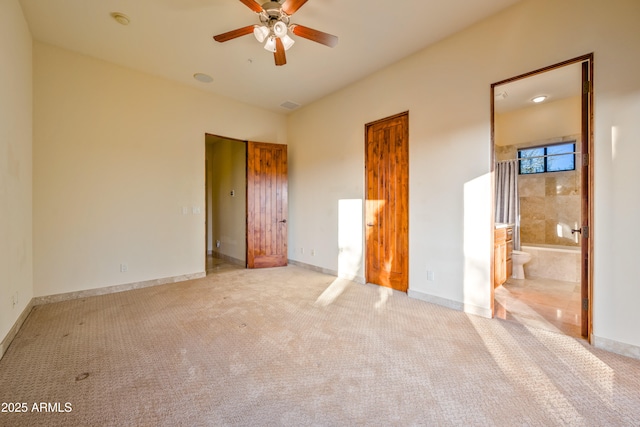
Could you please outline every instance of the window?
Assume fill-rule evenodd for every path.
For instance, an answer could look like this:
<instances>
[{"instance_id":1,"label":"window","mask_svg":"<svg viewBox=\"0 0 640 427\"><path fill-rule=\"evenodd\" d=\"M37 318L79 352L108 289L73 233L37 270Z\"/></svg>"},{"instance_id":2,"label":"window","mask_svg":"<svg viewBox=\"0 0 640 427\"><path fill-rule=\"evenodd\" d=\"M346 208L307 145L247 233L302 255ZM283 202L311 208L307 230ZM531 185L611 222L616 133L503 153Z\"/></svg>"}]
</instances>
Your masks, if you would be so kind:
<instances>
[{"instance_id":1,"label":"window","mask_svg":"<svg viewBox=\"0 0 640 427\"><path fill-rule=\"evenodd\" d=\"M566 171L575 170L575 142L571 142L538 147L527 148L518 150L519 170L519 174L532 174L549 172Z\"/></svg>"}]
</instances>

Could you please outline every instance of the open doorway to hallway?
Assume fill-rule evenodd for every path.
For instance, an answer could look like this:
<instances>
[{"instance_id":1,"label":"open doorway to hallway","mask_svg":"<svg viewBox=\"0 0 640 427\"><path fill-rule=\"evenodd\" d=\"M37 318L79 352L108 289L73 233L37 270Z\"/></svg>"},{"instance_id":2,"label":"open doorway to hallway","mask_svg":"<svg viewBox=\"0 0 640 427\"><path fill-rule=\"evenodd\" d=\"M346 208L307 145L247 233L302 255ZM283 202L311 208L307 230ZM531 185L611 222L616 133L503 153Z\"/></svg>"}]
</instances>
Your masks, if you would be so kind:
<instances>
[{"instance_id":1,"label":"open doorway to hallway","mask_svg":"<svg viewBox=\"0 0 640 427\"><path fill-rule=\"evenodd\" d=\"M206 246L206 262L207 274L223 263L246 266L246 142L208 134L205 134L205 153L206 165L205 169L206 207L205 236Z\"/></svg>"},{"instance_id":2,"label":"open doorway to hallway","mask_svg":"<svg viewBox=\"0 0 640 427\"><path fill-rule=\"evenodd\" d=\"M493 91L492 111L495 195L494 316L576 337L588 338L590 327L590 277L592 242L588 235L592 215L590 203L592 169L588 161L591 141L591 54L492 85Z\"/></svg>"}]
</instances>

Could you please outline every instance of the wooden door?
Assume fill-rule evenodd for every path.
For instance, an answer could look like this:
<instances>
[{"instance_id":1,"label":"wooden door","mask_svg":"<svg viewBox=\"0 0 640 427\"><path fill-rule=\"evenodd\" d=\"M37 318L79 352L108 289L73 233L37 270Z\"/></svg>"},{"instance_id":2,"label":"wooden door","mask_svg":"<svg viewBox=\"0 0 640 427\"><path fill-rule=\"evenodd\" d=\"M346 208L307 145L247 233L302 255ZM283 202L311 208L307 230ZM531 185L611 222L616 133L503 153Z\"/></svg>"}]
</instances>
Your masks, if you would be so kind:
<instances>
[{"instance_id":1,"label":"wooden door","mask_svg":"<svg viewBox=\"0 0 640 427\"><path fill-rule=\"evenodd\" d=\"M576 162L582 166L581 175L582 200L581 207L581 296L581 335L590 341L590 315L591 311L590 282L591 263L590 258L592 241L590 230L591 211L590 204L591 182L590 150L591 136L592 106L592 69L593 60L582 62L582 87L583 87L581 104L581 145L582 161Z\"/></svg>"},{"instance_id":2,"label":"wooden door","mask_svg":"<svg viewBox=\"0 0 640 427\"><path fill-rule=\"evenodd\" d=\"M252 142L247 142L247 268L257 268L287 266L287 216L288 208L287 199L288 195L287 186L287 145Z\"/></svg>"},{"instance_id":3,"label":"wooden door","mask_svg":"<svg viewBox=\"0 0 640 427\"><path fill-rule=\"evenodd\" d=\"M366 281L405 292L408 288L408 112L400 114L366 125L366 146L365 157L366 179L366 202L365 206L366 226Z\"/></svg>"}]
</instances>

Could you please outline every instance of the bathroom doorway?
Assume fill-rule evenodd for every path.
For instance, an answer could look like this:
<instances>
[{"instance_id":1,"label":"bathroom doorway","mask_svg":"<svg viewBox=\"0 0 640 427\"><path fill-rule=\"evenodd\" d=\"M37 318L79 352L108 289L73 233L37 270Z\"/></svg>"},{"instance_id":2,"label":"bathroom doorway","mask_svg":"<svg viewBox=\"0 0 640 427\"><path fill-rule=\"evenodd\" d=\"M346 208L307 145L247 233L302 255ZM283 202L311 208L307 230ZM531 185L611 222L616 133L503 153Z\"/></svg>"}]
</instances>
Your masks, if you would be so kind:
<instances>
[{"instance_id":1,"label":"bathroom doorway","mask_svg":"<svg viewBox=\"0 0 640 427\"><path fill-rule=\"evenodd\" d=\"M505 243L495 240L496 254L491 271L503 278L492 285L493 315L500 318L577 337L589 339L591 327L591 310L592 222L591 202L593 167L589 161L592 143L592 82L593 58L591 54L492 84L492 143L494 195L494 222L495 236L501 235L498 229L506 226L515 237ZM507 181L514 184L504 185L504 168L514 171ZM506 252L497 256L499 247ZM512 202L505 207L504 198ZM504 187L511 188L506 195ZM505 210L514 211L505 216Z\"/></svg>"},{"instance_id":2,"label":"bathroom doorway","mask_svg":"<svg viewBox=\"0 0 640 427\"><path fill-rule=\"evenodd\" d=\"M205 187L206 191L205 222L206 272L216 271L222 265L233 265L245 267L246 261L246 142L230 138L209 134L205 134Z\"/></svg>"}]
</instances>

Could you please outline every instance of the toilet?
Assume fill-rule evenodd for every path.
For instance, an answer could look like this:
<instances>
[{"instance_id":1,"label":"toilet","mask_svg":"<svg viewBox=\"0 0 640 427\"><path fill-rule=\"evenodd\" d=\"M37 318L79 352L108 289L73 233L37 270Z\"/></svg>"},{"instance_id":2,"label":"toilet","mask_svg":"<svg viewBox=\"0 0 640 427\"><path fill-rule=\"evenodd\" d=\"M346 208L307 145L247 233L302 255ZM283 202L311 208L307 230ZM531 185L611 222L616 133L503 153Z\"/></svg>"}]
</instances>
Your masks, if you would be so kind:
<instances>
[{"instance_id":1,"label":"toilet","mask_svg":"<svg viewBox=\"0 0 640 427\"><path fill-rule=\"evenodd\" d=\"M512 265L513 269L512 276L515 279L525 279L524 269L523 265L530 261L532 257L530 253L520 251L512 250Z\"/></svg>"}]
</instances>

